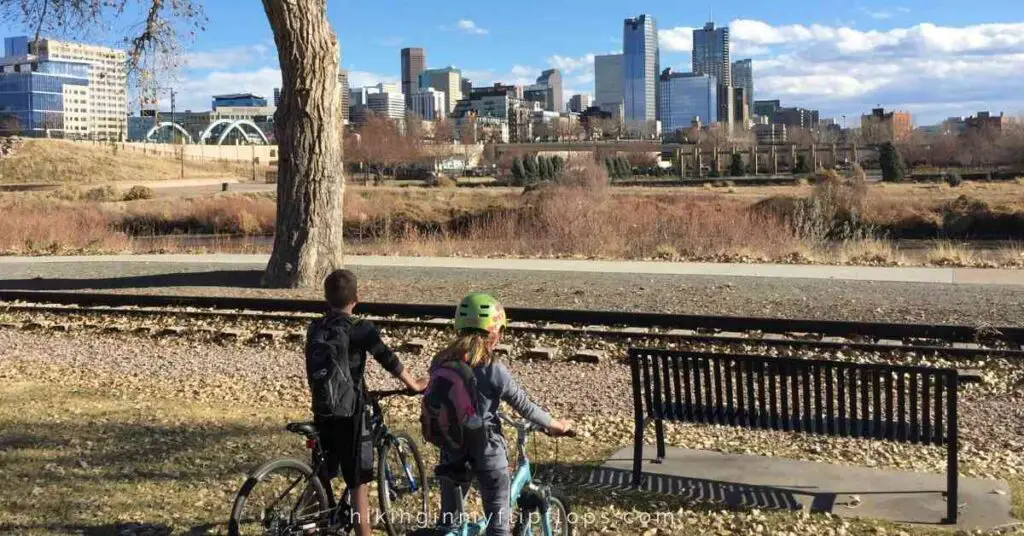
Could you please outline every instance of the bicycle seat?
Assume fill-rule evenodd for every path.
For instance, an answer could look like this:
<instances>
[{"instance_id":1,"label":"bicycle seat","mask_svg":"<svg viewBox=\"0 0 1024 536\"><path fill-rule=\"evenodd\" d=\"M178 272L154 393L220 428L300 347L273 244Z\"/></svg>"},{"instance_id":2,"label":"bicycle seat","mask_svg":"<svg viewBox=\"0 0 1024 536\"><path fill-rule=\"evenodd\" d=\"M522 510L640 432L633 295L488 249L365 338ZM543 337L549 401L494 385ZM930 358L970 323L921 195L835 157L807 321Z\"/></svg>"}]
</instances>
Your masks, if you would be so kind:
<instances>
[{"instance_id":1,"label":"bicycle seat","mask_svg":"<svg viewBox=\"0 0 1024 536\"><path fill-rule=\"evenodd\" d=\"M435 476L439 479L446 479L458 485L467 485L472 482L473 476L468 467L461 465L440 465L435 468Z\"/></svg>"},{"instance_id":2,"label":"bicycle seat","mask_svg":"<svg viewBox=\"0 0 1024 536\"><path fill-rule=\"evenodd\" d=\"M313 422L294 422L287 424L286 429L290 432L299 434L309 438L316 437L318 433L318 430Z\"/></svg>"}]
</instances>

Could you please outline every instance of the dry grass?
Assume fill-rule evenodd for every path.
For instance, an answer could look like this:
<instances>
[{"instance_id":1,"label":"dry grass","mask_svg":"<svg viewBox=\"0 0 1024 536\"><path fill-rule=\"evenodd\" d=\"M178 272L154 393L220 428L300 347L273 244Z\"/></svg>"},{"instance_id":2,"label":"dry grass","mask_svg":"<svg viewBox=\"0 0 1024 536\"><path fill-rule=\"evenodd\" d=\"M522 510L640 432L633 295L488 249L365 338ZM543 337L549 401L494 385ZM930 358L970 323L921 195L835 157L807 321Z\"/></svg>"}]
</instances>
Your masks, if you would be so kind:
<instances>
[{"instance_id":1,"label":"dry grass","mask_svg":"<svg viewBox=\"0 0 1024 536\"><path fill-rule=\"evenodd\" d=\"M980 260L977 253L967 244L944 240L940 240L935 242L926 254L926 263L939 266L973 266L979 264Z\"/></svg>"},{"instance_id":2,"label":"dry grass","mask_svg":"<svg viewBox=\"0 0 1024 536\"><path fill-rule=\"evenodd\" d=\"M872 265L883 266L903 265L907 263L905 256L888 241L876 239L855 240L844 241L831 256L827 257L828 262L839 264Z\"/></svg>"},{"instance_id":3,"label":"dry grass","mask_svg":"<svg viewBox=\"0 0 1024 536\"><path fill-rule=\"evenodd\" d=\"M90 204L55 202L30 201L11 203L1 207L5 217L0 218L0 254L29 255L45 254L52 255L78 253L97 253L125 251L129 244L127 234L109 229L107 214L95 203Z\"/></svg>"},{"instance_id":4,"label":"dry grass","mask_svg":"<svg viewBox=\"0 0 1024 536\"><path fill-rule=\"evenodd\" d=\"M176 158L141 154L123 151L116 152L109 146L85 144L59 140L35 140L29 139L10 156L0 160L0 183L19 184L138 182L177 179L181 178L181 162ZM248 166L241 166L232 162L198 162L185 160L185 178L232 177L247 177L252 173Z\"/></svg>"}]
</instances>

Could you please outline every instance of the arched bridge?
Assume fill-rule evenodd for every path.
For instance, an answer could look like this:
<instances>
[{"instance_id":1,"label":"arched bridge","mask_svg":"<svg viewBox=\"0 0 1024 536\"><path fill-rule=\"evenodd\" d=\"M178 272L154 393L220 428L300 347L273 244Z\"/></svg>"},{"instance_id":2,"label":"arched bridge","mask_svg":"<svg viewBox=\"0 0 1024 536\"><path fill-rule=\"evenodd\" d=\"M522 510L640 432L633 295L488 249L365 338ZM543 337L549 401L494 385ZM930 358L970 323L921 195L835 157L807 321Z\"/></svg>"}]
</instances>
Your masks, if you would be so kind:
<instances>
[{"instance_id":1,"label":"arched bridge","mask_svg":"<svg viewBox=\"0 0 1024 536\"><path fill-rule=\"evenodd\" d=\"M189 144L193 143L222 145L230 139L232 133L237 132L248 144L256 144L269 145L270 141L259 126L251 120L235 120L221 119L213 122L204 128L196 139L184 128L180 124L171 122L162 122L152 127L146 134L144 140L151 142L157 141L156 136L163 131L178 132L186 139Z\"/></svg>"}]
</instances>

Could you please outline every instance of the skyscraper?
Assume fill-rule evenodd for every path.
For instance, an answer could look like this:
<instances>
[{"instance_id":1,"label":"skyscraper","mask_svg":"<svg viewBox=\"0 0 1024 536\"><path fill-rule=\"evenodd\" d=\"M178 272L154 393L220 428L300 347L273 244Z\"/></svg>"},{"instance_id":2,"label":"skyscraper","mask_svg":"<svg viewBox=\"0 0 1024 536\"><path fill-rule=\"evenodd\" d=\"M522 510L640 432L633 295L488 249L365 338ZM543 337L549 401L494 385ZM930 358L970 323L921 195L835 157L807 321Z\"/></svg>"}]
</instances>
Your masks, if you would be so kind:
<instances>
[{"instance_id":1,"label":"skyscraper","mask_svg":"<svg viewBox=\"0 0 1024 536\"><path fill-rule=\"evenodd\" d=\"M426 68L426 63L425 52L423 48L405 48L401 50L401 61L402 93L408 96L415 92L419 87L419 76Z\"/></svg>"},{"instance_id":2,"label":"skyscraper","mask_svg":"<svg viewBox=\"0 0 1024 536\"><path fill-rule=\"evenodd\" d=\"M445 93L445 108L449 114L453 111L458 101L462 99L461 79L461 70L450 66L439 69L432 69L423 71L419 76L419 89L433 88L444 93Z\"/></svg>"},{"instance_id":3,"label":"skyscraper","mask_svg":"<svg viewBox=\"0 0 1024 536\"><path fill-rule=\"evenodd\" d=\"M550 69L542 72L542 75L536 79L537 84L548 88L547 101L545 104L544 109L549 111L560 112L564 111L564 105L562 89L562 81L560 71L556 69Z\"/></svg>"},{"instance_id":4,"label":"skyscraper","mask_svg":"<svg viewBox=\"0 0 1024 536\"><path fill-rule=\"evenodd\" d=\"M569 112L581 113L591 106L591 96L588 94L573 94L569 100Z\"/></svg>"},{"instance_id":5,"label":"skyscraper","mask_svg":"<svg viewBox=\"0 0 1024 536\"><path fill-rule=\"evenodd\" d=\"M720 86L733 86L732 71L730 60L729 28L716 28L714 22L707 22L703 29L693 29L692 72L696 74L707 74L713 76L717 79Z\"/></svg>"},{"instance_id":6,"label":"skyscraper","mask_svg":"<svg viewBox=\"0 0 1024 536\"><path fill-rule=\"evenodd\" d=\"M658 94L658 80L660 66L656 20L648 14L624 20L623 47L623 91L624 117L625 121L652 122L657 119Z\"/></svg>"},{"instance_id":7,"label":"skyscraper","mask_svg":"<svg viewBox=\"0 0 1024 536\"><path fill-rule=\"evenodd\" d=\"M341 105L341 112L344 124L348 123L350 116L349 108L350 104L349 74L347 69L339 68L338 81L338 85L340 93ZM279 93L275 90L275 101L279 99Z\"/></svg>"},{"instance_id":8,"label":"skyscraper","mask_svg":"<svg viewBox=\"0 0 1024 536\"><path fill-rule=\"evenodd\" d=\"M744 59L732 63L731 69L732 85L737 88L743 88L744 100L749 107L752 107L753 100L754 84L753 72L751 59Z\"/></svg>"},{"instance_id":9,"label":"skyscraper","mask_svg":"<svg viewBox=\"0 0 1024 536\"><path fill-rule=\"evenodd\" d=\"M623 89L624 81L623 62L624 56L620 54L595 56L594 62L595 74L595 95L594 104L606 112L612 113L616 118L621 119L624 93Z\"/></svg>"},{"instance_id":10,"label":"skyscraper","mask_svg":"<svg viewBox=\"0 0 1024 536\"><path fill-rule=\"evenodd\" d=\"M703 125L713 122L718 113L718 88L717 81L713 76L690 73L673 73L667 68L660 77L660 101L661 119L664 132L673 132L690 128L694 121L699 120Z\"/></svg>"},{"instance_id":11,"label":"skyscraper","mask_svg":"<svg viewBox=\"0 0 1024 536\"><path fill-rule=\"evenodd\" d=\"M274 88L273 93L273 100L275 108L280 106L281 96L281 88ZM340 72L339 74L339 80L341 77Z\"/></svg>"}]
</instances>

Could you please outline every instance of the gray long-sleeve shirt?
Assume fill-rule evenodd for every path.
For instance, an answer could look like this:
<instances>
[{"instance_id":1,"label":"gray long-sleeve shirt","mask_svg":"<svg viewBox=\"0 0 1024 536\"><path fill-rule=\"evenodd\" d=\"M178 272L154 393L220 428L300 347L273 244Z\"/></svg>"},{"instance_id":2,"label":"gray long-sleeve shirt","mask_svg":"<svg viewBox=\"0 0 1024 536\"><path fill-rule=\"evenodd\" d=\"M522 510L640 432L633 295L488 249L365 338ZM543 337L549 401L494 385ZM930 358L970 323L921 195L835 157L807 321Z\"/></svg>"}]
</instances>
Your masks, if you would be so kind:
<instances>
[{"instance_id":1,"label":"gray long-sleeve shirt","mask_svg":"<svg viewBox=\"0 0 1024 536\"><path fill-rule=\"evenodd\" d=\"M501 423L498 413L500 404L503 400L517 413L527 420L544 428L549 427L552 420L549 414L530 400L527 394L515 380L505 366L500 363L494 363L473 369L478 391L477 412L483 419L487 433L487 442L482 459L473 464L476 471L506 469L508 465L505 441L501 429ZM455 454L442 452L442 462L447 463L457 460Z\"/></svg>"}]
</instances>

